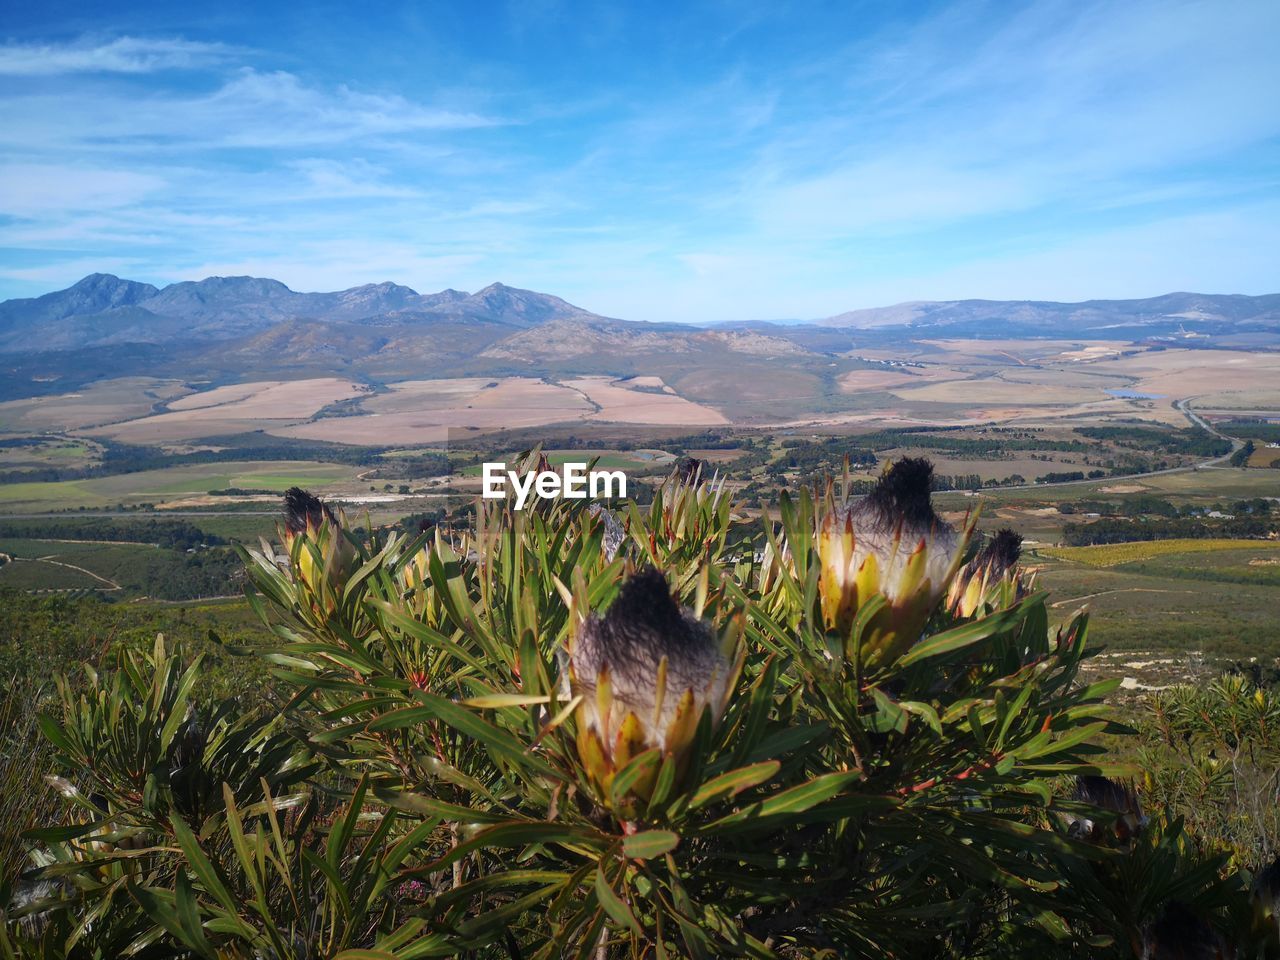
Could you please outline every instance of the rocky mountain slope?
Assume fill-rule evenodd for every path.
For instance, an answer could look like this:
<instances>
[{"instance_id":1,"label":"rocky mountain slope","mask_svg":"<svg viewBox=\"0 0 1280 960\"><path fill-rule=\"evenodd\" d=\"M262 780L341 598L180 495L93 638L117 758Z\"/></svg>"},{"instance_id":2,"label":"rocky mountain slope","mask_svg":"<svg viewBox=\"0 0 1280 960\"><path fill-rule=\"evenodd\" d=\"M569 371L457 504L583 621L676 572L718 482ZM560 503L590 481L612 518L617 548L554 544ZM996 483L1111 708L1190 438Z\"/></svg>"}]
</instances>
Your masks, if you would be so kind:
<instances>
[{"instance_id":1,"label":"rocky mountain slope","mask_svg":"<svg viewBox=\"0 0 1280 960\"><path fill-rule=\"evenodd\" d=\"M496 283L473 294L452 290L426 295L393 283L371 284L331 293L299 293L276 280L250 277L215 277L172 284L162 288L95 273L67 289L36 298L12 300L0 304L0 352L74 349L125 343L162 343L177 338L184 340L229 340L265 331L283 322L312 321L379 326L421 327L447 323L505 324L512 332L552 320L597 318L591 313L554 296L514 288Z\"/></svg>"},{"instance_id":2,"label":"rocky mountain slope","mask_svg":"<svg viewBox=\"0 0 1280 960\"><path fill-rule=\"evenodd\" d=\"M720 375L740 384L745 368L760 382L824 376L831 360L869 348L889 349L916 339L1012 337L1168 341L1187 345L1280 349L1280 294L1256 297L1176 293L1149 299L1071 303L973 300L906 303L891 307L854 311L806 323L754 321L701 327L687 324L631 322L603 317L554 296L495 283L475 293L449 289L425 295L397 283L368 284L336 292L302 294L271 278L215 277L158 287L97 273L60 292L0 303L0 367L8 381L0 395L21 395L106 377L140 374L227 380L239 377L339 373L376 380L515 373L526 375L661 373L671 379L695 371L701 380Z\"/></svg>"}]
</instances>

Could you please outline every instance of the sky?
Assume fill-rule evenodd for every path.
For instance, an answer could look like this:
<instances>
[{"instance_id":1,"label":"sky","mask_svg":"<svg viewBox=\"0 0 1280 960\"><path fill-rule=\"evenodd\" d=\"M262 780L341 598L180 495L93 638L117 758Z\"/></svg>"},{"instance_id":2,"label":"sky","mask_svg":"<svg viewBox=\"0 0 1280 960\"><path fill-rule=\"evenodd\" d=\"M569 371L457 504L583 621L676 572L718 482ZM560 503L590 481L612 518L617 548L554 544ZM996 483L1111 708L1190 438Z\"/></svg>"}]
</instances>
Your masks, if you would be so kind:
<instances>
[{"instance_id":1,"label":"sky","mask_svg":"<svg viewBox=\"0 0 1280 960\"><path fill-rule=\"evenodd\" d=\"M277 278L297 290L331 290L388 279L420 290L477 289L495 281L556 294L598 313L635 320L710 321L809 318L911 300L968 298L1072 300L1153 296L1174 290L1255 294L1280 292L1280 2L1263 0L988 3L605 2L259 3L0 3L0 298L40 295L99 271L154 283L244 274Z\"/></svg>"}]
</instances>

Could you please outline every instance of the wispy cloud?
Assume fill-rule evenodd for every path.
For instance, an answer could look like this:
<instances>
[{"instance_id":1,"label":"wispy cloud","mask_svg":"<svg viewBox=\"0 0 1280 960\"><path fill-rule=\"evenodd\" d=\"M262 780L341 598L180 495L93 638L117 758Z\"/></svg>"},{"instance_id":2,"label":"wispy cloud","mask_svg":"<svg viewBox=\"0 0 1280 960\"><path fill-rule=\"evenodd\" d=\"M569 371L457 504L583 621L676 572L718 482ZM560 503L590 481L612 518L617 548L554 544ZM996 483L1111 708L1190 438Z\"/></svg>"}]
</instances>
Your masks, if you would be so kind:
<instances>
[{"instance_id":1,"label":"wispy cloud","mask_svg":"<svg viewBox=\"0 0 1280 960\"><path fill-rule=\"evenodd\" d=\"M123 169L105 169L96 167L48 164L17 163L0 166L0 213L18 217L36 217L65 211L108 210L137 204L164 187L164 181L155 175Z\"/></svg>"},{"instance_id":2,"label":"wispy cloud","mask_svg":"<svg viewBox=\"0 0 1280 960\"><path fill-rule=\"evenodd\" d=\"M110 73L141 74L164 70L200 68L227 60L239 51L227 44L193 41L180 38L151 39L123 36L104 42L83 42L72 44L24 44L12 43L0 45L0 75L37 77L77 73Z\"/></svg>"},{"instance_id":3,"label":"wispy cloud","mask_svg":"<svg viewBox=\"0 0 1280 960\"><path fill-rule=\"evenodd\" d=\"M118 39L0 45L0 134L0 241L15 269L0 268L0 292L35 292L36 272L72 281L90 255L134 265L139 279L162 282L209 272L267 272L300 289L390 279L416 286L478 286L496 279L550 290L611 315L662 321L827 315L856 307L924 297L1101 295L1145 295L1185 286L1258 292L1276 282L1253 248L1273 236L1280 136L1280 62L1271 49L1280 21L1274 0L1235 0L1231 4L1145 0L1057 0L1014 8L973 0L939 3L924 13L858 8L799 18L783 7L693 1L666 19L609 11L582 24L568 5L515 6L508 19L470 10L429 17L368 12L296 34L254 22L222 33L206 24L199 35L222 40L140 39L122 23Z\"/></svg>"},{"instance_id":4,"label":"wispy cloud","mask_svg":"<svg viewBox=\"0 0 1280 960\"><path fill-rule=\"evenodd\" d=\"M0 98L0 141L10 149L51 151L73 149L95 153L177 152L217 149L303 149L320 145L331 146L363 140L481 128L498 124L497 118L415 102L401 95L361 92L341 84L326 90L285 71L262 72L245 66L208 93L194 91L138 93L109 87L88 87L69 97L65 91L19 92Z\"/></svg>"}]
</instances>

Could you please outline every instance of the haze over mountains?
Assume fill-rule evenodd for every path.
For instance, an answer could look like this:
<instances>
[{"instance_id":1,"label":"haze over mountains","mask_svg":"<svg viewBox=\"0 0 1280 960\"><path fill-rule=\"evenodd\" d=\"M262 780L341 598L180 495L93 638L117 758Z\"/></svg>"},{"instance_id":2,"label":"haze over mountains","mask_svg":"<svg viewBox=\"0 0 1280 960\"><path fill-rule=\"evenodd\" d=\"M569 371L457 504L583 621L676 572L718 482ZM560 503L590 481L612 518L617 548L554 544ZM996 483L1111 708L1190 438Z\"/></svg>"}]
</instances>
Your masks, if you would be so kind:
<instances>
[{"instance_id":1,"label":"haze over mountains","mask_svg":"<svg viewBox=\"0 0 1280 960\"><path fill-rule=\"evenodd\" d=\"M425 294L395 283L370 284L331 293L300 293L271 278L215 277L160 287L96 273L63 291L0 303L0 351L11 374L26 380L86 380L98 375L167 371L170 375L224 377L248 372L287 375L303 371L338 371L376 378L440 376L439 368L470 373L629 372L641 357L678 358L682 367L736 362L796 364L911 340L940 338L1047 337L1105 340L1170 340L1193 346L1280 347L1280 294L1256 296L1174 293L1155 298L1071 303L973 300L911 303L846 313L807 322L747 322L706 326L633 322L600 316L552 295L493 284L473 294L451 289Z\"/></svg>"}]
</instances>

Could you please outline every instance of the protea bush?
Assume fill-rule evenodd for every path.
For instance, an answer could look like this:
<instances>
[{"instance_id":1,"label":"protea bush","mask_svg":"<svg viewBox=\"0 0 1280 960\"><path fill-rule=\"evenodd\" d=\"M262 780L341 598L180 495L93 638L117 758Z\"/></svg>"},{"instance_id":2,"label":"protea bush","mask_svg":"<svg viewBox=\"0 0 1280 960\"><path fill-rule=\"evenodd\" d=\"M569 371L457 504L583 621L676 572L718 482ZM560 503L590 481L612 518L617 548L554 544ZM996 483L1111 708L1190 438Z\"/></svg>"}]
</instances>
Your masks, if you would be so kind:
<instances>
[{"instance_id":1,"label":"protea bush","mask_svg":"<svg viewBox=\"0 0 1280 960\"><path fill-rule=\"evenodd\" d=\"M271 663L270 701L253 707L197 701L198 665L184 670L166 645L62 689L60 705L43 718L65 804L57 821L30 833L31 868L5 891L4 957L497 958L1166 956L1170 941L1258 957L1275 948L1274 882L1254 883L1161 813L1142 813L1129 783L1140 771L1111 760L1099 740L1125 734L1103 701L1116 683L1083 683L1087 618L1054 623L1004 534L981 546L972 516L955 528L932 508L927 462L894 464L867 497L853 500L833 487L784 499L747 545L726 546L735 511L723 483L696 470L672 475L649 507L608 515L580 501L478 504L469 530L354 538L341 514L300 491L291 491L281 544L244 552L252 599L275 642L245 653Z\"/></svg>"}]
</instances>

